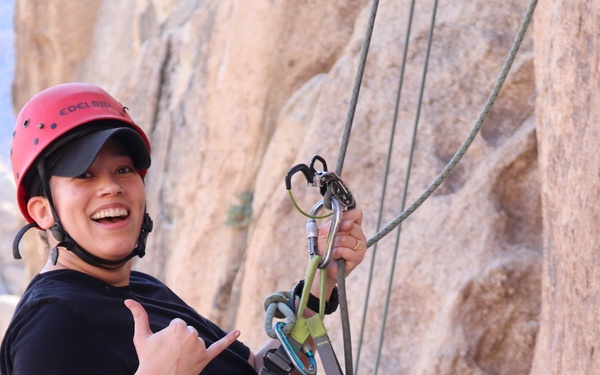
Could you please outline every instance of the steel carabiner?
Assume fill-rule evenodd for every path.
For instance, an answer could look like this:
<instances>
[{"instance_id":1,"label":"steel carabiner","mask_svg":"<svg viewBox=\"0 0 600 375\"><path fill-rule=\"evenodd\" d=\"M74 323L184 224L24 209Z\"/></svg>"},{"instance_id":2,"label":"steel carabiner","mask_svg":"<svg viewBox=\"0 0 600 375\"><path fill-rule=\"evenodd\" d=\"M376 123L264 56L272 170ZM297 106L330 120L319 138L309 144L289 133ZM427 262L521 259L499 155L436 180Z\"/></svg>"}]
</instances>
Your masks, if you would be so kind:
<instances>
[{"instance_id":1,"label":"steel carabiner","mask_svg":"<svg viewBox=\"0 0 600 375\"><path fill-rule=\"evenodd\" d=\"M332 214L331 224L326 242L324 254L318 265L319 269L326 268L331 259L335 238L338 232L341 221L341 217L343 209L338 199L335 196L331 197L332 209L333 216ZM314 218L320 209L324 207L324 200L322 199L311 209L311 216L307 222L306 228L309 250L309 254L311 257L317 254L317 247L318 227Z\"/></svg>"}]
</instances>

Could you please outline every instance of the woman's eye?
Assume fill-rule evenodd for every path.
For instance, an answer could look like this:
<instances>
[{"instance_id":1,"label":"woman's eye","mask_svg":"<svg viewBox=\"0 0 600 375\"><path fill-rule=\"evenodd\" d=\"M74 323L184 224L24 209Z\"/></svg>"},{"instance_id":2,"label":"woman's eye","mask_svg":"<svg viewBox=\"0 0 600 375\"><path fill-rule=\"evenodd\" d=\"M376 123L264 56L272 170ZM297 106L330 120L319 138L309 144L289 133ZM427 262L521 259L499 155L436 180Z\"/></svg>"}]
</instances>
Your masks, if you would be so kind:
<instances>
[{"instance_id":1,"label":"woman's eye","mask_svg":"<svg viewBox=\"0 0 600 375\"><path fill-rule=\"evenodd\" d=\"M80 179L87 179L92 177L92 174L88 171L87 171L83 173L75 177L75 178Z\"/></svg>"},{"instance_id":2,"label":"woman's eye","mask_svg":"<svg viewBox=\"0 0 600 375\"><path fill-rule=\"evenodd\" d=\"M121 174L134 172L135 170L134 168L129 166L124 166L126 167L122 167L117 170L117 174Z\"/></svg>"}]
</instances>

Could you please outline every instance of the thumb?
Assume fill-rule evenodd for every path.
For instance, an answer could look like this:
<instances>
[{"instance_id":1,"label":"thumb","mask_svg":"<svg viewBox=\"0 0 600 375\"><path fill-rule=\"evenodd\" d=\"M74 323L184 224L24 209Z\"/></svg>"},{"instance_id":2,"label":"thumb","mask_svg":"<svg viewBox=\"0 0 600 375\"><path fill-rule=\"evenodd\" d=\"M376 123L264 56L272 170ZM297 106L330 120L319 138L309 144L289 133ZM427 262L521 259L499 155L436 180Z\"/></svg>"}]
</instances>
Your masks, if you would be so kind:
<instances>
[{"instance_id":1,"label":"thumb","mask_svg":"<svg viewBox=\"0 0 600 375\"><path fill-rule=\"evenodd\" d=\"M134 335L133 340L135 345L140 340L145 339L153 334L149 326L149 322L147 313L141 304L136 301L129 299L124 301L125 305L131 312L133 316L134 322Z\"/></svg>"},{"instance_id":2,"label":"thumb","mask_svg":"<svg viewBox=\"0 0 600 375\"><path fill-rule=\"evenodd\" d=\"M215 342L207 348L206 352L210 361L230 346L240 335L240 330L233 330L225 336L219 340Z\"/></svg>"}]
</instances>

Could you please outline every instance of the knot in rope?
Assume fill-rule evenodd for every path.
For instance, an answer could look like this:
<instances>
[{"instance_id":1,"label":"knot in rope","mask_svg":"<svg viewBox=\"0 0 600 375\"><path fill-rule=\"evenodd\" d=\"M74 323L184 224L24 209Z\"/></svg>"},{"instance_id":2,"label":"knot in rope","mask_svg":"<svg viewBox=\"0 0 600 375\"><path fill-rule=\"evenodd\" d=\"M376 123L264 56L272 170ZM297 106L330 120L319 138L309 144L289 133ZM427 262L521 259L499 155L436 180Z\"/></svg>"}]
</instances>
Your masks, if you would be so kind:
<instances>
[{"instance_id":1,"label":"knot in rope","mask_svg":"<svg viewBox=\"0 0 600 375\"><path fill-rule=\"evenodd\" d=\"M264 327L268 336L274 339L278 338L277 334L273 328L273 318L286 319L285 323L281 330L287 336L293 329L296 322L296 316L293 307L290 307L291 301L293 302L293 296L291 291L279 291L268 296L264 301L265 317Z\"/></svg>"}]
</instances>

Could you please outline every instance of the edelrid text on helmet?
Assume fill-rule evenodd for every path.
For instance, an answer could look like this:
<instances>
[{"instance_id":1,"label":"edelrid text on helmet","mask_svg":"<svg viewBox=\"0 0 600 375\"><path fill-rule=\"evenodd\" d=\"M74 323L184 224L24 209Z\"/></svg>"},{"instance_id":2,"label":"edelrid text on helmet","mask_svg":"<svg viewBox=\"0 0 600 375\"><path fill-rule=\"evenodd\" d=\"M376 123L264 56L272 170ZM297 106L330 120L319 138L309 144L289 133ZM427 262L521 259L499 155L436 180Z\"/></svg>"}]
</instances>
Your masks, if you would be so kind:
<instances>
[{"instance_id":1,"label":"edelrid text on helmet","mask_svg":"<svg viewBox=\"0 0 600 375\"><path fill-rule=\"evenodd\" d=\"M100 107L111 107L110 103L106 101L92 101L90 102L84 102L78 103L75 105L69 105L68 107L62 108L59 112L61 116L66 116L78 110L81 110L89 108Z\"/></svg>"}]
</instances>

